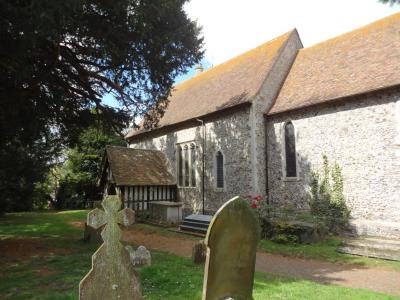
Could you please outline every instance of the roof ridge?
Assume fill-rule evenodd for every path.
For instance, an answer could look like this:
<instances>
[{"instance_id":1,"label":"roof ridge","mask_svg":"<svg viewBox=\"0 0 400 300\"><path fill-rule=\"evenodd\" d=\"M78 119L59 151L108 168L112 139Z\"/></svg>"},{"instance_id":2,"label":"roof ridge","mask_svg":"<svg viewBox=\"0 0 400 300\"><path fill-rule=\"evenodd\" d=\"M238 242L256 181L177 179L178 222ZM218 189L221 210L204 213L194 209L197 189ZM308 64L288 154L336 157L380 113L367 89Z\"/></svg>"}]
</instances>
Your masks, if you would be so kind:
<instances>
[{"instance_id":1,"label":"roof ridge","mask_svg":"<svg viewBox=\"0 0 400 300\"><path fill-rule=\"evenodd\" d=\"M278 63L279 59L293 35L297 35L298 38L303 48L303 44L296 28L293 28L292 30L286 33L288 36L277 52L273 60L273 62L271 66L271 70L273 70L276 64ZM267 75L262 83L261 83L259 88L256 94L257 95L260 91L261 90L263 85L268 79L271 75L271 72L268 72ZM298 50L303 49L301 48L299 49L297 49L295 57L298 53ZM290 67L289 69L285 77L286 77L289 72L290 72Z\"/></svg>"},{"instance_id":2,"label":"roof ridge","mask_svg":"<svg viewBox=\"0 0 400 300\"><path fill-rule=\"evenodd\" d=\"M380 23L387 22L392 19L395 19L400 18L400 12L399 12L374 21L351 30L338 35L319 42L308 47L301 49L300 50L300 51L304 51L312 48L321 46L323 44L335 41L339 39L343 39L347 36L354 33L363 31L364 30L376 27Z\"/></svg>"},{"instance_id":3,"label":"roof ridge","mask_svg":"<svg viewBox=\"0 0 400 300\"><path fill-rule=\"evenodd\" d=\"M126 147L120 146L110 145L106 145L106 148L118 148L123 149L134 150L147 151L162 152L162 151L155 149L145 149L139 148L141 149L135 148Z\"/></svg>"}]
</instances>

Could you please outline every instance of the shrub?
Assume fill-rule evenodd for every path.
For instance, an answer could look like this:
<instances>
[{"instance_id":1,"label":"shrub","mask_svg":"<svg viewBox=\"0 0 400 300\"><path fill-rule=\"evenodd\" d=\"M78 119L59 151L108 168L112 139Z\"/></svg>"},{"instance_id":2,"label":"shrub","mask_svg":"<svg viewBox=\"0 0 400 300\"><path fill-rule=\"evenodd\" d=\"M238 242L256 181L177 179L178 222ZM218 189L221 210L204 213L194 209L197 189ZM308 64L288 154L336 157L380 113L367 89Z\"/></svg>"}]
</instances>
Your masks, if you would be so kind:
<instances>
[{"instance_id":1,"label":"shrub","mask_svg":"<svg viewBox=\"0 0 400 300\"><path fill-rule=\"evenodd\" d=\"M322 240L326 234L327 231L325 223L319 218L304 212L300 212L292 205L288 205L284 207L274 207L267 203L266 199L259 195L255 196L248 195L241 197L248 201L249 205L253 210L259 220L261 232L261 238L265 238L278 243L285 244L308 243L313 243Z\"/></svg>"},{"instance_id":2,"label":"shrub","mask_svg":"<svg viewBox=\"0 0 400 300\"><path fill-rule=\"evenodd\" d=\"M323 154L323 173L322 175L315 171L312 172L309 199L311 214L324 220L328 228L331 233L338 233L343 230L348 228L349 223L350 211L347 207L343 191L343 175L340 166L336 163L331 167L330 167L327 156Z\"/></svg>"},{"instance_id":3,"label":"shrub","mask_svg":"<svg viewBox=\"0 0 400 300\"><path fill-rule=\"evenodd\" d=\"M298 238L296 235L286 234L277 234L273 236L272 235L271 241L282 244L294 244L298 243Z\"/></svg>"}]
</instances>

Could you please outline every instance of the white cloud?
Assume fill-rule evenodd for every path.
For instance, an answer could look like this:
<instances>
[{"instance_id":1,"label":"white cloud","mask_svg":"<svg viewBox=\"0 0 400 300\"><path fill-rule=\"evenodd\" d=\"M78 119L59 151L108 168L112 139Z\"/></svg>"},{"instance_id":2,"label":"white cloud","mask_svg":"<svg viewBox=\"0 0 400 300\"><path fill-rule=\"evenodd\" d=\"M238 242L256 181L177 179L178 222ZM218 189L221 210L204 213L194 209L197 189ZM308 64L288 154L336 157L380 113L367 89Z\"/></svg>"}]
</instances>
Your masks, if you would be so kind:
<instances>
[{"instance_id":1,"label":"white cloud","mask_svg":"<svg viewBox=\"0 0 400 300\"><path fill-rule=\"evenodd\" d=\"M385 5L374 0L331 0L327 1L319 0L287 0L283 1L277 0L192 0L186 6L186 10L190 18L197 20L202 27L205 41L206 59L215 65L266 42L294 28L298 30L305 47L357 28L389 15L400 11L400 5L393 6Z\"/></svg>"}]
</instances>

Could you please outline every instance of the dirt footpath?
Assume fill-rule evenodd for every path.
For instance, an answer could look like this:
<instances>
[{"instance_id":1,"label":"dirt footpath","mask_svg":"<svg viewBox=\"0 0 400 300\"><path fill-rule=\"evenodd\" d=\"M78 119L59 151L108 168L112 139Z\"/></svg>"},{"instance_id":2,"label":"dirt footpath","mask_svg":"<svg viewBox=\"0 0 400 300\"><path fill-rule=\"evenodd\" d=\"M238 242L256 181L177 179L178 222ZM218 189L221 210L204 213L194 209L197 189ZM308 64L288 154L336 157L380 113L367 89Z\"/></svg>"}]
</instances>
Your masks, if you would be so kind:
<instances>
[{"instance_id":1,"label":"dirt footpath","mask_svg":"<svg viewBox=\"0 0 400 300\"><path fill-rule=\"evenodd\" d=\"M286 257L280 255L257 252L256 271L265 272L314 281L325 284L329 284L338 285L355 288L363 288L388 294L400 296L400 272L390 270L346 264L339 264L314 260L307 260L298 258ZM139 245L143 245L151 249L162 251L185 257L191 257L192 248L196 240L185 238L185 234L182 237L161 235L144 229L132 228L124 232L123 241L130 242Z\"/></svg>"}]
</instances>

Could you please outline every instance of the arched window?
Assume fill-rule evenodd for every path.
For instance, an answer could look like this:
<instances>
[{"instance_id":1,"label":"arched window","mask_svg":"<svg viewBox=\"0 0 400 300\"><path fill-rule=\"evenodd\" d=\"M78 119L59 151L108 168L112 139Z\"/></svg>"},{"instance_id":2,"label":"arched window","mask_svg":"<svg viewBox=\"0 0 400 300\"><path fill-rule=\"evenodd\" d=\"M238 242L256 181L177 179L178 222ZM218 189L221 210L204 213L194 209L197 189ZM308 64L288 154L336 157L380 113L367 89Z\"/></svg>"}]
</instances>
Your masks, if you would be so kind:
<instances>
[{"instance_id":1,"label":"arched window","mask_svg":"<svg viewBox=\"0 0 400 300\"><path fill-rule=\"evenodd\" d=\"M196 187L196 159L197 161L196 147L195 143L186 143L177 145L177 167L178 185L181 187Z\"/></svg>"},{"instance_id":2,"label":"arched window","mask_svg":"<svg viewBox=\"0 0 400 300\"><path fill-rule=\"evenodd\" d=\"M224 188L224 159L223 155L221 151L218 151L216 155L216 187L219 188Z\"/></svg>"},{"instance_id":3,"label":"arched window","mask_svg":"<svg viewBox=\"0 0 400 300\"><path fill-rule=\"evenodd\" d=\"M196 186L196 148L194 143L193 142L190 146L190 150L191 156L190 154L191 160L191 165L190 163L191 169L191 186L194 187Z\"/></svg>"},{"instance_id":4,"label":"arched window","mask_svg":"<svg viewBox=\"0 0 400 300\"><path fill-rule=\"evenodd\" d=\"M178 175L178 182L179 186L183 186L183 154L182 147L180 146L178 146L178 169L177 167Z\"/></svg>"},{"instance_id":5,"label":"arched window","mask_svg":"<svg viewBox=\"0 0 400 300\"><path fill-rule=\"evenodd\" d=\"M285 173L286 171L285 177L297 177L297 172L296 153L295 136L295 132L293 124L289 120L284 126L284 135L285 157Z\"/></svg>"},{"instance_id":6,"label":"arched window","mask_svg":"<svg viewBox=\"0 0 400 300\"><path fill-rule=\"evenodd\" d=\"M189 186L189 179L190 175L189 166L189 148L186 144L184 147L184 186Z\"/></svg>"}]
</instances>

